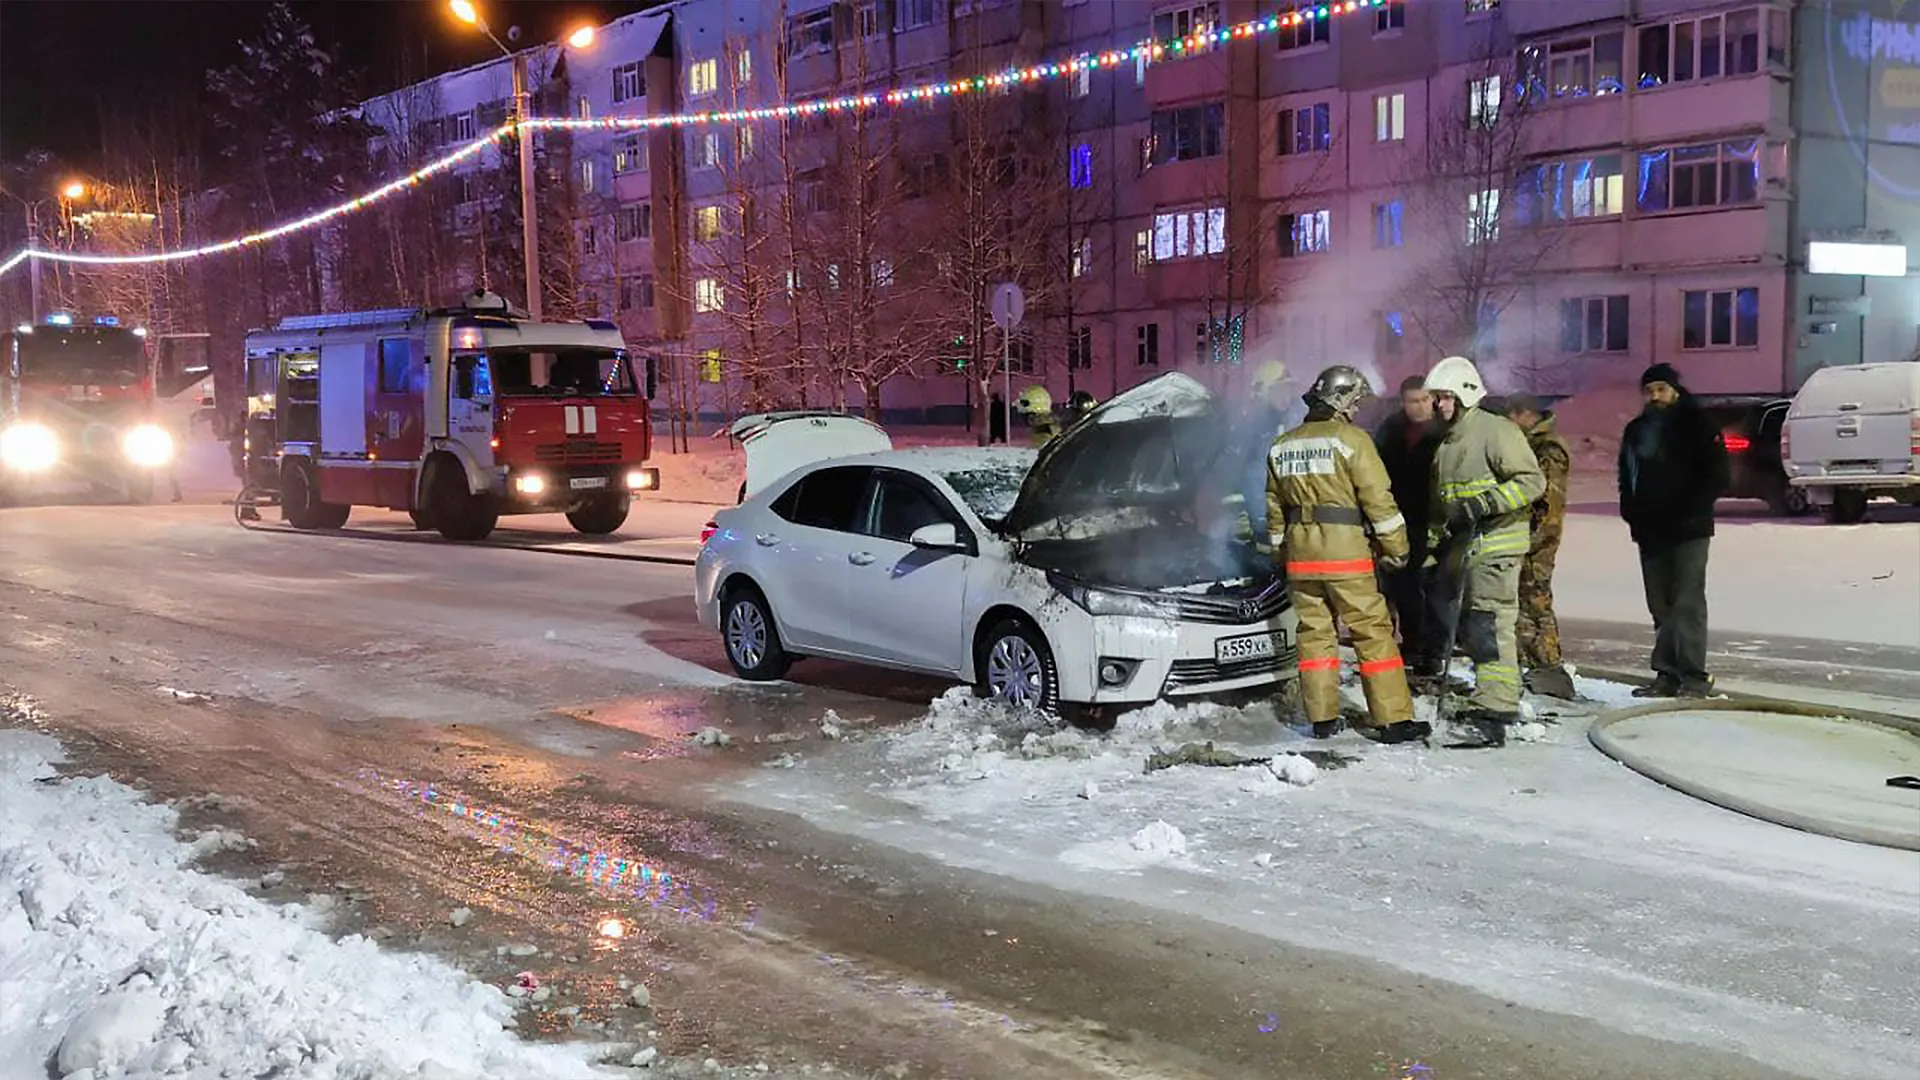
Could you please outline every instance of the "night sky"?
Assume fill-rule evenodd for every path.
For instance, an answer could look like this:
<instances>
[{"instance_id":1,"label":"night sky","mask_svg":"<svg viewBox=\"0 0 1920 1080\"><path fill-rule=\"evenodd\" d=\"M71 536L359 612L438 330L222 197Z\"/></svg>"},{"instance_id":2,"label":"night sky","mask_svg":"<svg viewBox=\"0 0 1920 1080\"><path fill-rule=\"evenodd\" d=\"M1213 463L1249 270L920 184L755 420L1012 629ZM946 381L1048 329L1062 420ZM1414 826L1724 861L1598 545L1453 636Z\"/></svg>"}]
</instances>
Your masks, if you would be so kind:
<instances>
[{"instance_id":1,"label":"night sky","mask_svg":"<svg viewBox=\"0 0 1920 1080\"><path fill-rule=\"evenodd\" d=\"M13 160L39 146L82 168L98 155L99 119L103 112L148 110L154 102L203 96L207 71L236 62L241 41L255 35L263 21L269 0L0 0L0 161ZM416 76L460 68L498 54L485 37L453 19L443 0L297 0L291 6L314 27L320 43L336 42L345 65L364 72L368 92L389 90ZM503 41L507 25L520 24L523 44L555 39L584 20L598 23L655 5L660 0L474 0Z\"/></svg>"}]
</instances>

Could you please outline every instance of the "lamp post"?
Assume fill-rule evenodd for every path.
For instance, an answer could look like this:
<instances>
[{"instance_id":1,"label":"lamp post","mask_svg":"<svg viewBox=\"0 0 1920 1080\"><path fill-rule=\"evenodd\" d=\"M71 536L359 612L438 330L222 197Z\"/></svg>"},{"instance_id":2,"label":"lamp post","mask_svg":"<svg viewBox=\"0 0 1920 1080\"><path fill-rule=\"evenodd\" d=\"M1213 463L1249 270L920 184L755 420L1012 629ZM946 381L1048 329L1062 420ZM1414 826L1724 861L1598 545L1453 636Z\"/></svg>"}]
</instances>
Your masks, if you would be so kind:
<instances>
[{"instance_id":1,"label":"lamp post","mask_svg":"<svg viewBox=\"0 0 1920 1080\"><path fill-rule=\"evenodd\" d=\"M494 35L471 0L449 0L449 7L455 17L484 33L511 61L515 127L518 141L524 265L528 313L532 320L540 321L543 311L543 283L541 277L534 193L534 153L532 131L527 121L530 117L530 81L527 53L512 51ZM580 27L567 36L567 44L579 49L591 45L594 37L592 27ZM508 40L518 40L518 26L509 28Z\"/></svg>"},{"instance_id":2,"label":"lamp post","mask_svg":"<svg viewBox=\"0 0 1920 1080\"><path fill-rule=\"evenodd\" d=\"M55 196L31 201L14 195L25 211L27 247L31 251L37 251L39 246L39 210L49 202L57 200L64 205L85 197L88 192L87 186L79 181L69 181L61 186ZM43 317L41 259L29 256L31 323L36 326Z\"/></svg>"}]
</instances>

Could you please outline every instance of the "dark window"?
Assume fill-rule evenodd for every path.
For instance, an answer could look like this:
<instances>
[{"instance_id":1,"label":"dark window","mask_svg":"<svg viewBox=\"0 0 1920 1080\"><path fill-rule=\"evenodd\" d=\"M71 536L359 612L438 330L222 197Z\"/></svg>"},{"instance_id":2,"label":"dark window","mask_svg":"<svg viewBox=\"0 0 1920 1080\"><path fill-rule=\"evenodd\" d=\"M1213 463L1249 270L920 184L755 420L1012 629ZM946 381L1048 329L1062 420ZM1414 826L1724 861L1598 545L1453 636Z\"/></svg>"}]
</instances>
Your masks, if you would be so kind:
<instances>
[{"instance_id":1,"label":"dark window","mask_svg":"<svg viewBox=\"0 0 1920 1080\"><path fill-rule=\"evenodd\" d=\"M781 495L771 506L775 514L798 525L844 532L854 532L864 515L866 483L871 470L863 466L844 466L820 469L808 474Z\"/></svg>"},{"instance_id":2,"label":"dark window","mask_svg":"<svg viewBox=\"0 0 1920 1080\"><path fill-rule=\"evenodd\" d=\"M956 517L947 505L920 486L901 476L882 474L878 488L879 505L873 535L902 543L908 543L913 533L926 526L950 522L958 524Z\"/></svg>"},{"instance_id":3,"label":"dark window","mask_svg":"<svg viewBox=\"0 0 1920 1080\"><path fill-rule=\"evenodd\" d=\"M1154 112L1151 119L1150 164L1156 165L1170 162L1196 160L1218 156L1223 152L1224 108L1222 103L1214 102Z\"/></svg>"},{"instance_id":4,"label":"dark window","mask_svg":"<svg viewBox=\"0 0 1920 1080\"><path fill-rule=\"evenodd\" d=\"M411 341L407 339L382 339L379 343L379 389L382 394L407 393L411 387Z\"/></svg>"},{"instance_id":5,"label":"dark window","mask_svg":"<svg viewBox=\"0 0 1920 1080\"><path fill-rule=\"evenodd\" d=\"M1683 294L1683 348L1690 349L1756 347L1759 339L1759 315L1758 292L1754 287L1741 289L1688 291Z\"/></svg>"}]
</instances>

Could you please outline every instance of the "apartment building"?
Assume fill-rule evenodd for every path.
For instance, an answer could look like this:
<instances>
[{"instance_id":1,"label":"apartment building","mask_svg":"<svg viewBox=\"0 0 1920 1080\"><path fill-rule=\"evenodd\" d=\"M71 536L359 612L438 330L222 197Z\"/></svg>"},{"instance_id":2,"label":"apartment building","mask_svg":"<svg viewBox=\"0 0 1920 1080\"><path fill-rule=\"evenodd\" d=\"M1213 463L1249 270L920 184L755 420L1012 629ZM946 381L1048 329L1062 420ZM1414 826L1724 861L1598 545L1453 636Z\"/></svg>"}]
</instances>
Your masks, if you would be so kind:
<instances>
[{"instance_id":1,"label":"apartment building","mask_svg":"<svg viewBox=\"0 0 1920 1080\"><path fill-rule=\"evenodd\" d=\"M1702 3L1698 0L1394 0L1318 4L1245 0L685 0L605 26L591 50L539 49L542 79L563 68L568 111L576 117L718 111L932 84L1040 62L1054 77L863 112L567 136L571 208L580 296L689 381L692 407L714 417L802 392L778 370L783 354L830 367L837 389L808 402L859 405L876 394L889 418L955 422L969 414L1003 346L973 293L952 283L978 215L1028 204L1027 231L1046 231L1045 258L1006 265L1031 298L1027 323L1005 346L1019 381L1109 395L1161 371L1182 370L1229 390L1269 357L1302 371L1352 361L1390 383L1457 348L1484 362L1500 385L1556 394L1631 380L1652 361L1673 362L1703 391L1790 391L1816 366L1902 358L1920 344L1920 291L1908 245L1920 232L1920 3ZM981 132L966 110L1007 97L994 145L1042 149L969 205L954 198ZM446 123L483 130L503 99L504 62L435 79ZM1074 58L1123 54L1150 40L1159 52L1087 69ZM937 326L953 347L931 357L912 334ZM1216 40L1216 31L1257 22L1257 31ZM835 229L796 226L797 218L839 221Z\"/></svg>"}]
</instances>

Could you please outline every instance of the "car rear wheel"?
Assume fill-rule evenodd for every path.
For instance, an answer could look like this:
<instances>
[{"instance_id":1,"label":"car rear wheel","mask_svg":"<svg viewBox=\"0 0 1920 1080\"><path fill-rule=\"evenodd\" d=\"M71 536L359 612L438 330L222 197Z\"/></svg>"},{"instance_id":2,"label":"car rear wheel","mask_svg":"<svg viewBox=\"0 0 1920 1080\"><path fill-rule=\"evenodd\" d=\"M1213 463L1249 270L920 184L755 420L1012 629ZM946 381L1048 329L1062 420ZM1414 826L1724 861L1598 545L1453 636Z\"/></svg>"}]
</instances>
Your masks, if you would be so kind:
<instances>
[{"instance_id":1,"label":"car rear wheel","mask_svg":"<svg viewBox=\"0 0 1920 1080\"><path fill-rule=\"evenodd\" d=\"M752 586L742 585L731 588L723 597L721 625L724 647L731 666L741 678L751 681L773 681L783 678L791 666L792 658L783 648L770 609L763 595Z\"/></svg>"},{"instance_id":2,"label":"car rear wheel","mask_svg":"<svg viewBox=\"0 0 1920 1080\"><path fill-rule=\"evenodd\" d=\"M984 696L1017 708L1058 715L1060 710L1058 671L1054 659L1043 635L1029 623L1020 619L1005 619L998 623L981 639L975 667L978 687Z\"/></svg>"},{"instance_id":3,"label":"car rear wheel","mask_svg":"<svg viewBox=\"0 0 1920 1080\"><path fill-rule=\"evenodd\" d=\"M1856 491L1840 490L1834 492L1833 500L1823 508L1827 522L1835 524L1853 524L1861 522L1866 517L1868 502L1866 494Z\"/></svg>"},{"instance_id":4,"label":"car rear wheel","mask_svg":"<svg viewBox=\"0 0 1920 1080\"><path fill-rule=\"evenodd\" d=\"M1774 495L1767 500L1770 508L1776 515L1792 517L1804 516L1812 510L1813 505L1806 489L1794 486L1782 480Z\"/></svg>"}]
</instances>

